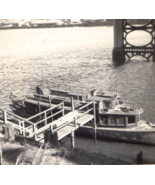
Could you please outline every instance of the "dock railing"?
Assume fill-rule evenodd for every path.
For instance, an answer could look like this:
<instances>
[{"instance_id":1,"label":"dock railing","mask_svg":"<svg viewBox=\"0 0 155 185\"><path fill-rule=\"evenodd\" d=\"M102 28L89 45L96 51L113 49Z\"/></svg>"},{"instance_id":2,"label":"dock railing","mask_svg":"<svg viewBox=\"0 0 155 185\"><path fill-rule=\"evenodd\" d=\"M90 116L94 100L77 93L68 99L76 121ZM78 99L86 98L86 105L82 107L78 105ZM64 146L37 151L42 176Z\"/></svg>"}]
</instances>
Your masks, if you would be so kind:
<instances>
[{"instance_id":1,"label":"dock railing","mask_svg":"<svg viewBox=\"0 0 155 185\"><path fill-rule=\"evenodd\" d=\"M54 115L55 116L62 113L62 116L64 116L64 102L61 103L48 109L28 118L27 120L31 120L33 119L41 116L40 120L35 123L32 125L31 125L28 127L27 128L29 131L31 128L31 134L34 135L38 132L36 131L39 130L38 125L42 123L44 123L44 126L47 126L49 124L48 121L50 118L52 123L54 119ZM59 107L61 107L63 108L59 111L53 114L53 110Z\"/></svg>"},{"instance_id":2,"label":"dock railing","mask_svg":"<svg viewBox=\"0 0 155 185\"><path fill-rule=\"evenodd\" d=\"M85 105L78 110L77 111L76 109L77 113L80 113L80 111L82 111L82 113L82 114L77 115L79 114L76 115L78 116L74 116L72 119L69 119L71 120L65 123L59 127L55 129L53 129L53 132L55 132L59 130L65 126L73 122L74 123L74 127L77 128L77 119L81 118L82 117L86 114L90 113L92 110L94 114L94 111L93 111L95 107L94 106L95 102L93 101ZM93 105L93 107L89 109L87 108L90 106ZM82 110L86 108L88 110L84 111L83 111ZM74 113L74 108L73 111ZM94 116L95 118L95 115Z\"/></svg>"},{"instance_id":3,"label":"dock railing","mask_svg":"<svg viewBox=\"0 0 155 185\"><path fill-rule=\"evenodd\" d=\"M28 120L13 113L12 112L0 109L0 110L3 114L3 123L6 124L10 123L13 124L14 128L17 128L15 129L19 130L20 134L23 134L21 135L26 136L27 128L27 126L31 125L35 124L34 123Z\"/></svg>"},{"instance_id":4,"label":"dock railing","mask_svg":"<svg viewBox=\"0 0 155 185\"><path fill-rule=\"evenodd\" d=\"M56 132L67 125L71 123L74 124L75 130L82 125L77 125L77 120L82 117L86 114L91 114L94 116L90 119L94 119L94 127L96 124L95 105L95 102L93 101L89 103L88 103L77 110L72 109L72 112L67 113L69 114L64 115L64 102L61 103L57 105L39 113L26 119L14 114L14 113L0 109L3 113L3 121L6 125L6 123L10 123L14 125L12 126L21 132L19 133L23 135L23 137L33 138L31 137L34 137L36 141L37 140L36 136L44 132L49 129L53 132L52 133ZM59 107L62 107L62 109L53 114L53 110ZM35 123L31 120L37 118L40 117L40 120ZM54 116L60 115L58 114L62 114L63 115L54 120ZM39 128L38 129L38 125L42 123L45 123ZM41 139L45 138L44 137L43 135ZM93 113L91 112L92 110L93 112ZM91 108L89 107L92 106ZM51 119L50 121L48 120ZM56 128L55 126L56 124Z\"/></svg>"},{"instance_id":5,"label":"dock railing","mask_svg":"<svg viewBox=\"0 0 155 185\"><path fill-rule=\"evenodd\" d=\"M12 126L18 130L19 130L20 134L25 137L27 136L26 132L29 135L37 130L37 125L41 123L43 121L46 126L48 123L48 119L53 118L57 115L61 113L62 113L62 117L64 114L64 102L61 103L44 111L37 114L38 115L31 116L31 117L27 119L19 116L9 111L4 110L0 109L1 112L2 110L3 116L3 121L1 121L5 124L10 123L14 125ZM43 115L44 115L44 117L40 119L37 123L32 122L31 120L40 116ZM53 114L53 113L52 111L58 107L62 106L62 110L59 111ZM48 116L49 113L50 113L53 115Z\"/></svg>"},{"instance_id":6,"label":"dock railing","mask_svg":"<svg viewBox=\"0 0 155 185\"><path fill-rule=\"evenodd\" d=\"M63 120L64 117L60 117L60 118L52 122L47 125L46 125L43 127L37 129L37 128L32 129L34 130L32 134L32 136L36 137L36 135L40 135L39 134L44 132L44 131L49 129L53 132L52 133L58 132L57 131L66 126L70 124L71 123L73 123L75 128L75 130L76 130L78 126L77 125L77 119L78 119L85 115L86 114L91 112L94 108L94 103L96 102L92 101L94 102L91 102L87 104L80 108L80 110L74 110L73 108L73 111L68 113L68 115L66 114L67 119L65 119ZM84 108L88 109L86 111L82 111L82 114L83 115L79 114L81 110L85 109ZM58 123L60 122L63 124L59 124L61 125L55 127L56 124L57 126L57 122ZM37 124L36 122L34 126L33 124L33 127L37 127L35 126L41 122L37 122ZM45 136L40 136L42 137L38 140L42 140L44 137ZM89 109L87 108L90 106L93 105L93 107ZM93 118L95 119L95 114ZM32 127L31 125L30 127Z\"/></svg>"}]
</instances>

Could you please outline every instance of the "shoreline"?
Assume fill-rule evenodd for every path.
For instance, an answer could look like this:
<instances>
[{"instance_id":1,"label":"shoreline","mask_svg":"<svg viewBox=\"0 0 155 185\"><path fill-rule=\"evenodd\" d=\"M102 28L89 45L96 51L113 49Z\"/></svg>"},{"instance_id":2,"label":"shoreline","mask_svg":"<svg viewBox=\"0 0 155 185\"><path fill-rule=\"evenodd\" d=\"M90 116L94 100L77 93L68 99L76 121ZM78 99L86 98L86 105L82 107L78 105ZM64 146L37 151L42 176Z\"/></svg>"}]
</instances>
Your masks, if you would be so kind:
<instances>
[{"instance_id":1,"label":"shoreline","mask_svg":"<svg viewBox=\"0 0 155 185\"><path fill-rule=\"evenodd\" d=\"M109 26L113 26L113 24L109 23L111 24L103 24L105 25L101 24L96 25L98 24L96 24L92 25L94 24L86 25L68 25L58 26L44 27L39 27L41 26L35 27L12 27L6 28L8 27L4 28L6 27L0 27L0 30L5 30L20 29L37 29L38 28L42 29L45 28L43 29L48 28L67 28L82 27L103 27L107 26L105 27Z\"/></svg>"},{"instance_id":2,"label":"shoreline","mask_svg":"<svg viewBox=\"0 0 155 185\"><path fill-rule=\"evenodd\" d=\"M57 148L49 148L45 150L41 160L37 163L35 162L39 160L39 157L35 157L38 155L39 151L43 152L43 149L40 150L38 147L35 147L31 145L27 145L23 146L18 143L10 144L12 143L6 143L2 145L3 157L2 161L3 161L2 165L14 165L17 163L17 159L18 159L18 163L17 165L46 165L126 165L131 165L132 163L119 159L117 159L113 158L101 153L91 152L90 153L86 150L79 148L72 149L68 147L61 146Z\"/></svg>"}]
</instances>

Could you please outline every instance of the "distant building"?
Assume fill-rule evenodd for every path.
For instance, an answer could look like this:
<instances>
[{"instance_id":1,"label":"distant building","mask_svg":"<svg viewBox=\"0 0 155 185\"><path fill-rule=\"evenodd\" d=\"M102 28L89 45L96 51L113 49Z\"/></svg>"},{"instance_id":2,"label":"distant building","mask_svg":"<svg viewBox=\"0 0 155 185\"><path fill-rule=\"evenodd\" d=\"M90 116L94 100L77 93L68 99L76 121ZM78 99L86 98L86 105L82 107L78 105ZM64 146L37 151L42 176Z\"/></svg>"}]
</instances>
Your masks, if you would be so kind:
<instances>
[{"instance_id":1,"label":"distant building","mask_svg":"<svg viewBox=\"0 0 155 185\"><path fill-rule=\"evenodd\" d=\"M12 28L18 28L19 27L19 23L12 23Z\"/></svg>"}]
</instances>

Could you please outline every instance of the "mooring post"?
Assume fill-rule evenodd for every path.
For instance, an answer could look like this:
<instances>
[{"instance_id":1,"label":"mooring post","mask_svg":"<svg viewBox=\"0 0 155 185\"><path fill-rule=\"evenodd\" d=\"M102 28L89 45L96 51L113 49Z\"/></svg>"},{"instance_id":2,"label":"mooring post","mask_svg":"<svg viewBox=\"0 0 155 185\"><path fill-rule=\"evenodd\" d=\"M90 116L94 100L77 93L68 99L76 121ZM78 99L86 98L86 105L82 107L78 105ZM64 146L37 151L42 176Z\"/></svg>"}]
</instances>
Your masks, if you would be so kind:
<instances>
[{"instance_id":1,"label":"mooring post","mask_svg":"<svg viewBox=\"0 0 155 185\"><path fill-rule=\"evenodd\" d=\"M58 145L58 133L56 132L52 133L51 131L51 134L52 146L57 147Z\"/></svg>"},{"instance_id":2,"label":"mooring post","mask_svg":"<svg viewBox=\"0 0 155 185\"><path fill-rule=\"evenodd\" d=\"M137 156L137 164L143 164L143 155L142 150Z\"/></svg>"},{"instance_id":3,"label":"mooring post","mask_svg":"<svg viewBox=\"0 0 155 185\"><path fill-rule=\"evenodd\" d=\"M10 141L15 141L15 131L12 123L11 125L10 123L9 127L10 137Z\"/></svg>"},{"instance_id":4,"label":"mooring post","mask_svg":"<svg viewBox=\"0 0 155 185\"><path fill-rule=\"evenodd\" d=\"M97 140L96 131L96 112L95 101L94 100L93 105L94 119L94 142L98 141Z\"/></svg>"},{"instance_id":5,"label":"mooring post","mask_svg":"<svg viewBox=\"0 0 155 185\"><path fill-rule=\"evenodd\" d=\"M73 129L71 132L71 146L73 150L75 147L75 133Z\"/></svg>"}]
</instances>

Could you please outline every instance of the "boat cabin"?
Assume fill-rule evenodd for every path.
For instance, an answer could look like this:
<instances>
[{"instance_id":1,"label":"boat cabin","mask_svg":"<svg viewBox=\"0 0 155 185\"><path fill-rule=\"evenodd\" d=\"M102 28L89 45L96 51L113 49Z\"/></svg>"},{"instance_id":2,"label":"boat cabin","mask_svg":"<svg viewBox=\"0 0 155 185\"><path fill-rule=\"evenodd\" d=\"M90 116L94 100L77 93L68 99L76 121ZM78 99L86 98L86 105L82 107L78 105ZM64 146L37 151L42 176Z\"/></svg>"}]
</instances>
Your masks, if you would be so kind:
<instances>
[{"instance_id":1,"label":"boat cabin","mask_svg":"<svg viewBox=\"0 0 155 185\"><path fill-rule=\"evenodd\" d=\"M113 97L114 96L105 97L97 96L93 96L89 98L88 97L87 102L91 101L90 102L94 100L96 103L96 117L98 124L99 122L98 126L103 127L132 127L137 126L137 123L140 119L140 115L141 115L143 111L141 108L137 108L134 106L124 105L117 96Z\"/></svg>"}]
</instances>

